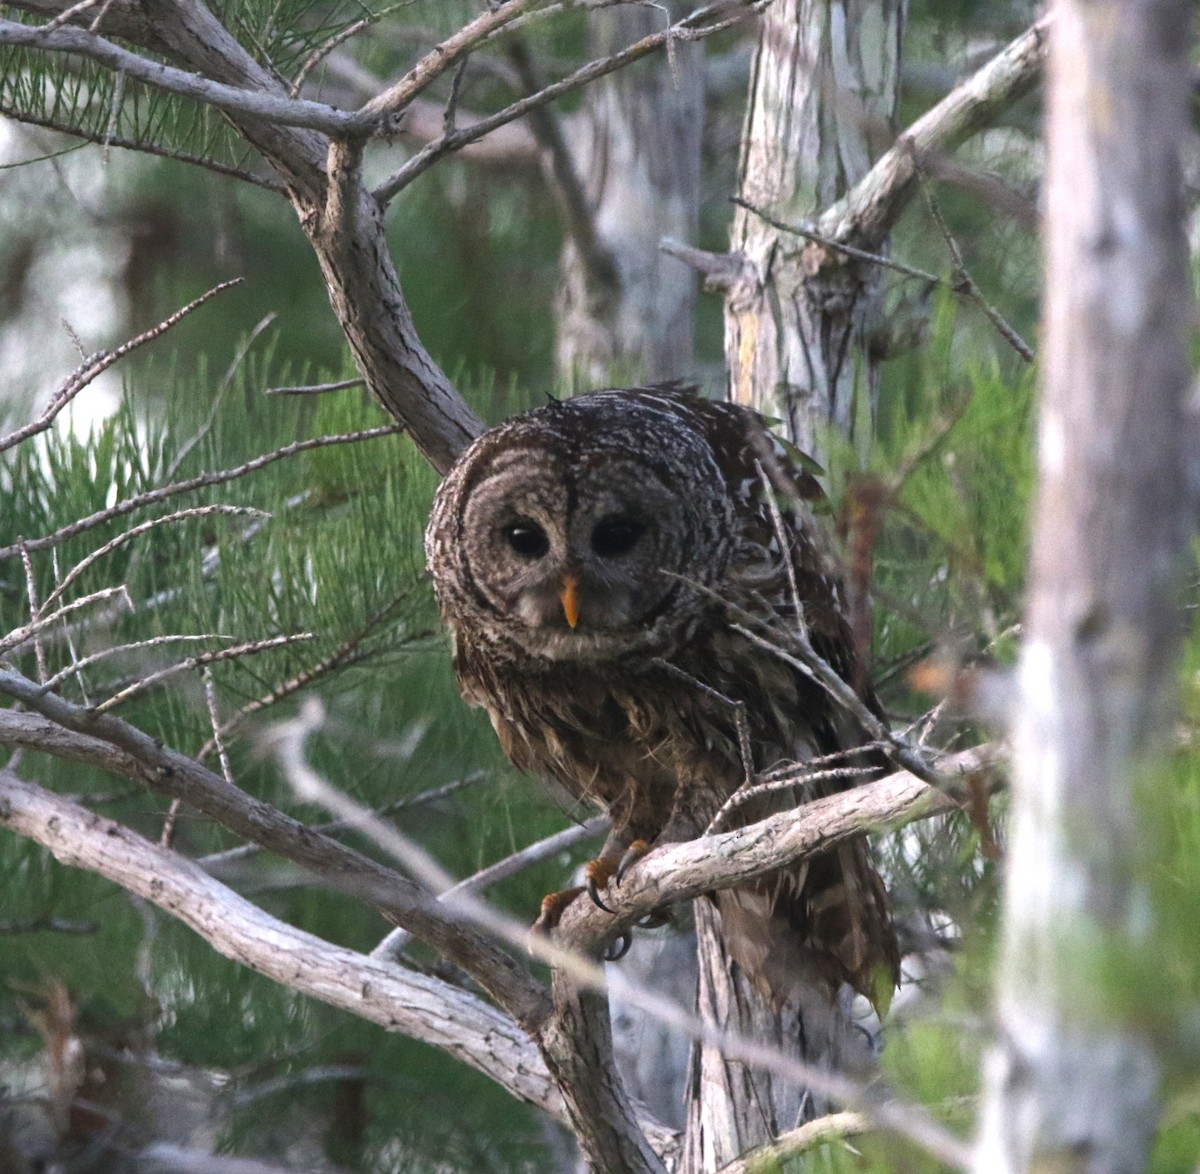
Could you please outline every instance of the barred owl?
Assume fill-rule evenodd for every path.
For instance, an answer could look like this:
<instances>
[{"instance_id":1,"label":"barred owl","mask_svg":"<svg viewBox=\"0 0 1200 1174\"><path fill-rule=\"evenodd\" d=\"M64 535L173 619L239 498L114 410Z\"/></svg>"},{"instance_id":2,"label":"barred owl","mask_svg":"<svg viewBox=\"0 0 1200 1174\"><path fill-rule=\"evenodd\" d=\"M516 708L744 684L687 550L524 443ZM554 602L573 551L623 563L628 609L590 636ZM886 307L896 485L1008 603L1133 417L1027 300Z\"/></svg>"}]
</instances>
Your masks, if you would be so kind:
<instances>
[{"instance_id":1,"label":"barred owl","mask_svg":"<svg viewBox=\"0 0 1200 1174\"><path fill-rule=\"evenodd\" d=\"M734 405L707 401L680 385L600 391L538 408L485 433L464 452L437 492L425 548L443 619L453 633L455 669L464 699L487 710L506 755L519 769L559 782L573 797L608 810L613 828L598 858L588 866L588 890L603 907L602 891L651 845L699 836L747 775L738 712L753 756L752 771L861 745L863 734L820 686L747 635L806 623L814 648L850 683L861 677L834 576L820 553L810 506L822 496L816 480L753 411ZM835 986L844 981L874 1000L890 996L899 959L884 887L860 839L756 882L715 894L728 953L766 997L781 1003L801 979ZM745 824L799 800L783 790L735 809L730 825ZM546 899L542 919L556 919L570 890Z\"/></svg>"}]
</instances>

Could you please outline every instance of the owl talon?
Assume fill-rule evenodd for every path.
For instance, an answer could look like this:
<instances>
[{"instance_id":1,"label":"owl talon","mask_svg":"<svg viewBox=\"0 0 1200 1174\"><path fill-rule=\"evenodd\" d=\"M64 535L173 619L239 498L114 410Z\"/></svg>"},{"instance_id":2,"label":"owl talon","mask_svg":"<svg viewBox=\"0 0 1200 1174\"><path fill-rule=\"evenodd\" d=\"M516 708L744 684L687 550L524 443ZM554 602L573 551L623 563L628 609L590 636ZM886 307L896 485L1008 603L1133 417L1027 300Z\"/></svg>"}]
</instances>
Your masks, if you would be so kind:
<instances>
[{"instance_id":1,"label":"owl talon","mask_svg":"<svg viewBox=\"0 0 1200 1174\"><path fill-rule=\"evenodd\" d=\"M604 903L600 896L596 881L592 878L588 876L585 887L587 892L594 904L602 910L613 915L614 911Z\"/></svg>"},{"instance_id":2,"label":"owl talon","mask_svg":"<svg viewBox=\"0 0 1200 1174\"><path fill-rule=\"evenodd\" d=\"M617 962L627 954L632 944L632 934L628 931L624 931L610 943L604 954L604 962Z\"/></svg>"},{"instance_id":3,"label":"owl talon","mask_svg":"<svg viewBox=\"0 0 1200 1174\"><path fill-rule=\"evenodd\" d=\"M615 883L619 885L630 868L644 857L650 851L650 845L646 840L638 839L633 841L625 851L616 869L614 876Z\"/></svg>"},{"instance_id":4,"label":"owl talon","mask_svg":"<svg viewBox=\"0 0 1200 1174\"><path fill-rule=\"evenodd\" d=\"M580 886L574 886L570 888L553 892L543 898L539 915L530 930L530 935L546 937L557 927L565 910L570 904L584 889Z\"/></svg>"},{"instance_id":5,"label":"owl talon","mask_svg":"<svg viewBox=\"0 0 1200 1174\"><path fill-rule=\"evenodd\" d=\"M609 914L615 913L603 901L599 894L599 890L607 885L614 874L614 865L602 857L588 862L584 867L585 883L585 888L594 904Z\"/></svg>"}]
</instances>

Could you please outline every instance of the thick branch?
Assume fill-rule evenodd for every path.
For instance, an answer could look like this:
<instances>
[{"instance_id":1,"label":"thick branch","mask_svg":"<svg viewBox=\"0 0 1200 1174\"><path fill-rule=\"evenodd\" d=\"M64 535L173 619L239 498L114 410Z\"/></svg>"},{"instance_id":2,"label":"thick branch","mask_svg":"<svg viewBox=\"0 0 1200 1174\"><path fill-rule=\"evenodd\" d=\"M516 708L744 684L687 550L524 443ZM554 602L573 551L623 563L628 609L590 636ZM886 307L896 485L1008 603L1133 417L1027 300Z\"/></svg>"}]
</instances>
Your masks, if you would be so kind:
<instances>
[{"instance_id":1,"label":"thick branch","mask_svg":"<svg viewBox=\"0 0 1200 1174\"><path fill-rule=\"evenodd\" d=\"M540 1021L547 1010L546 991L511 957L485 937L459 923L431 895L404 876L312 830L268 804L250 797L227 780L110 714L97 714L44 691L36 684L14 671L0 671L0 691L69 731L95 738L125 753L123 757L106 752L104 765L187 803L247 839L300 864L332 886L350 892L424 940L469 974L523 1026Z\"/></svg>"},{"instance_id":2,"label":"thick branch","mask_svg":"<svg viewBox=\"0 0 1200 1174\"><path fill-rule=\"evenodd\" d=\"M514 1021L476 997L449 984L334 945L273 918L176 853L154 845L119 824L0 769L0 824L45 846L62 863L94 872L151 902L190 927L220 953L281 984L356 1015L440 1048L490 1077L515 1096L562 1118L562 1099L526 1035Z\"/></svg>"},{"instance_id":3,"label":"thick branch","mask_svg":"<svg viewBox=\"0 0 1200 1174\"><path fill-rule=\"evenodd\" d=\"M0 45L22 46L50 53L65 53L93 60L113 71L162 91L186 97L232 113L271 121L278 125L308 128L332 135L349 133L357 127L356 116L318 102L241 89L141 57L85 30L64 26L52 30L0 20Z\"/></svg>"},{"instance_id":4,"label":"thick branch","mask_svg":"<svg viewBox=\"0 0 1200 1174\"><path fill-rule=\"evenodd\" d=\"M747 827L656 849L631 869L619 888L610 884L603 897L614 913L608 914L587 901L575 901L564 914L559 928L570 941L581 946L610 939L614 933L665 904L693 898L714 890L738 886L869 832L890 830L916 820L960 810L960 804L947 787L932 787L906 770L773 816ZM938 767L946 776L991 774L1004 761L1004 750L995 744L985 744L946 758Z\"/></svg>"},{"instance_id":5,"label":"thick branch","mask_svg":"<svg viewBox=\"0 0 1200 1174\"><path fill-rule=\"evenodd\" d=\"M948 152L989 123L1013 103L1031 91L1041 77L1052 17L1043 17L909 127L854 188L819 217L816 227L820 234L839 241L854 240L870 246L881 241L902 212L913 189L920 161L927 156Z\"/></svg>"}]
</instances>

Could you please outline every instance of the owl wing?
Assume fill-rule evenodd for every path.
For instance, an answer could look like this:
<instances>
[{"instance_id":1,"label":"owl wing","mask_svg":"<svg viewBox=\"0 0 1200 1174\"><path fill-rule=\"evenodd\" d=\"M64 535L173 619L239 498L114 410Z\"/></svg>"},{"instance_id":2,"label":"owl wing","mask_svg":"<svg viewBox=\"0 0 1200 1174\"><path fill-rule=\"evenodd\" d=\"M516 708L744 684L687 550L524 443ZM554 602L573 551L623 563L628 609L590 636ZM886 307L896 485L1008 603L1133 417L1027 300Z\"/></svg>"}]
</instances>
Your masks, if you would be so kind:
<instances>
[{"instance_id":1,"label":"owl wing","mask_svg":"<svg viewBox=\"0 0 1200 1174\"><path fill-rule=\"evenodd\" d=\"M883 716L852 637L839 574L828 551L823 548L816 516L827 503L813 461L773 434L760 415L740 405L705 400L680 384L639 389L635 394L688 418L705 433L732 497L739 547L733 572L774 625L793 631L801 613L815 651L856 689L873 713ZM899 979L899 957L885 886L872 863L868 844L861 838L754 884L717 894L728 950L768 998L781 1002L801 975L832 983L846 981L882 1009ZM786 730L755 731L757 740L784 744L794 760L856 747L867 740L857 722L806 676L796 673L792 686L795 710L790 742ZM742 809L746 823L800 801L788 792ZM807 793L808 799L850 784L834 781ZM766 676L771 670L760 663L756 671L743 663L739 676ZM742 659L770 656L746 644L738 654ZM862 764L883 759L866 754Z\"/></svg>"}]
</instances>

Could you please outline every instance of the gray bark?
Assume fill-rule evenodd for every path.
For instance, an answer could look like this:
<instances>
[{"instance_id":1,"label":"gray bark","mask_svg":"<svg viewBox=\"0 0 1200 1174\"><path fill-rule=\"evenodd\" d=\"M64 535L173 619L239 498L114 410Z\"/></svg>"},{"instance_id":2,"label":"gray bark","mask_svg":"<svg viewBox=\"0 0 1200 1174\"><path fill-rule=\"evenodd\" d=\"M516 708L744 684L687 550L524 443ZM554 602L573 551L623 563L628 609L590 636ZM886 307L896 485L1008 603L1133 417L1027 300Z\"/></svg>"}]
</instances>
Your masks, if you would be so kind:
<instances>
[{"instance_id":1,"label":"gray bark","mask_svg":"<svg viewBox=\"0 0 1200 1174\"><path fill-rule=\"evenodd\" d=\"M895 112L904 6L901 0L782 0L766 10L753 69L740 166L740 196L775 216L793 221L816 216L867 174ZM726 298L726 349L730 398L781 420L789 437L809 452L819 452L825 426L851 434L857 416L872 420L878 381L875 366L857 346L880 307L879 271L848 266L840 256L819 253L739 206L731 232L731 248L742 260ZM693 1064L684 1170L712 1170L827 1109L803 1087L732 1064L708 1048L699 1048ZM702 908L697 914L701 1012L750 1036L774 1040L814 1064L833 1068L866 1060L860 1036L849 1021L847 1000L833 1004L816 990L776 1011L724 956L717 913Z\"/></svg>"},{"instance_id":2,"label":"gray bark","mask_svg":"<svg viewBox=\"0 0 1200 1174\"><path fill-rule=\"evenodd\" d=\"M1187 347L1192 318L1179 156L1187 132L1189 5L1179 0L1059 0L1051 30L1042 406L1039 429L1039 477L1026 643L1021 658L1012 831L998 987L999 1034L987 1064L987 1094L975 1169L993 1171L1044 1169L1097 1172L1142 1170L1157 1113L1157 1065L1151 1042L1135 1022L1080 1007L1108 976L1114 949L1149 949L1152 921L1133 786L1169 754L1171 697L1182 634L1181 611L1174 596L1193 519L1186 475Z\"/></svg>"},{"instance_id":3,"label":"gray bark","mask_svg":"<svg viewBox=\"0 0 1200 1174\"><path fill-rule=\"evenodd\" d=\"M867 175L873 161L889 141L896 106L904 0L782 0L766 10L752 74L739 177L741 198L787 222L815 219ZM731 249L743 259L740 276L727 294L725 344L730 398L783 421L790 439L819 458L823 431L830 426L849 436L860 419L870 425L878 390L877 366L858 347L880 313L880 272L782 233L739 206L731 230Z\"/></svg>"},{"instance_id":4,"label":"gray bark","mask_svg":"<svg viewBox=\"0 0 1200 1174\"><path fill-rule=\"evenodd\" d=\"M557 364L562 377L595 387L612 379L669 379L689 374L693 359L694 276L683 263L659 251L659 242L665 237L688 241L695 239L700 198L700 150L703 125L703 45L695 42L675 44L669 61L659 57L604 78L586 91L583 109L571 121L570 155L585 207L568 234L562 257L558 308ZM657 7L623 7L593 14L589 22L591 56L601 58L663 27L669 17ZM680 15L685 6L671 4L671 14Z\"/></svg>"}]
</instances>

